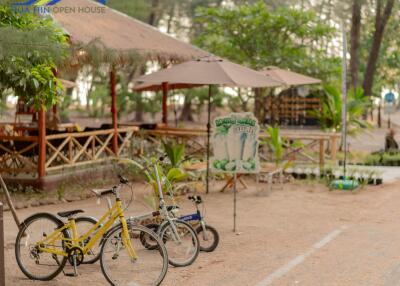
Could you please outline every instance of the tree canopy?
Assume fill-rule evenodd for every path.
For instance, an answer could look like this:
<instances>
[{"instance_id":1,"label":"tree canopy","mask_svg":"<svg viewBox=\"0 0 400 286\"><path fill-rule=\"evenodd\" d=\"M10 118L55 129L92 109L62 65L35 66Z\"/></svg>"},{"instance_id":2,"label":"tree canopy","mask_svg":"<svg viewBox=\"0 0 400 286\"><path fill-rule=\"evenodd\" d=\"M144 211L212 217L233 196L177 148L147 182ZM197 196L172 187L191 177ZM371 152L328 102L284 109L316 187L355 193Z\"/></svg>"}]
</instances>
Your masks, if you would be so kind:
<instances>
[{"instance_id":1,"label":"tree canopy","mask_svg":"<svg viewBox=\"0 0 400 286\"><path fill-rule=\"evenodd\" d=\"M340 71L338 58L334 55L329 55L326 50L326 43L332 40L335 30L317 18L314 12L301 10L283 6L271 11L264 2L257 2L256 4L222 8L203 8L198 10L197 19L204 27L196 41L200 46L216 54L256 69L261 69L267 66L273 65L317 76L323 79L329 79Z\"/></svg>"},{"instance_id":2,"label":"tree canopy","mask_svg":"<svg viewBox=\"0 0 400 286\"><path fill-rule=\"evenodd\" d=\"M0 5L0 92L9 89L14 91L15 95L22 97L26 100L29 105L33 105L37 108L55 105L57 101L58 96L62 90L62 84L56 79L55 71L57 67L67 55L67 40L64 34L50 19L40 18L35 15L27 13L17 13L6 7Z\"/></svg>"}]
</instances>

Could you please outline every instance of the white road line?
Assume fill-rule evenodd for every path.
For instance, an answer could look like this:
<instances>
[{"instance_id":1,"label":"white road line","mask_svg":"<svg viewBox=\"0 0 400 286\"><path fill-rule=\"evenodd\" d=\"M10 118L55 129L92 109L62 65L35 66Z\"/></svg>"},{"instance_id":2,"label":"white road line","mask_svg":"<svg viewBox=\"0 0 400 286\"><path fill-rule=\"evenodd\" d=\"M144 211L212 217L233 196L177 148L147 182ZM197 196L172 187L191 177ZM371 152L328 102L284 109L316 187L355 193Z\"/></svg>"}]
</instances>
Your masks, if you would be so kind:
<instances>
[{"instance_id":1,"label":"white road line","mask_svg":"<svg viewBox=\"0 0 400 286\"><path fill-rule=\"evenodd\" d=\"M291 271L294 268L303 262L307 258L320 249L326 245L334 239L340 234L341 234L346 227L342 225L342 227L331 232L318 242L313 245L312 248L305 253L296 257L290 261L285 265L278 269L256 285L257 286L267 286L272 284L275 280L280 278Z\"/></svg>"}]
</instances>

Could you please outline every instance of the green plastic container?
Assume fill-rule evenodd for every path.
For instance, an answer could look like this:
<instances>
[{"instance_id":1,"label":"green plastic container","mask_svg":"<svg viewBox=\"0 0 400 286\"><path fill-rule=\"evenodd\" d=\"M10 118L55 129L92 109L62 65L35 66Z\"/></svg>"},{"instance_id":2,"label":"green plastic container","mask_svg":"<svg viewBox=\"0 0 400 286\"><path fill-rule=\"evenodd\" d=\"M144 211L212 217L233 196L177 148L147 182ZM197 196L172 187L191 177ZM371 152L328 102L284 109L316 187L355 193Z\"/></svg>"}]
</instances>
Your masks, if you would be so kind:
<instances>
[{"instance_id":1,"label":"green plastic container","mask_svg":"<svg viewBox=\"0 0 400 286\"><path fill-rule=\"evenodd\" d=\"M341 180L335 180L331 182L331 187L335 189L344 190L353 190L359 187L359 182L356 180L343 179Z\"/></svg>"}]
</instances>

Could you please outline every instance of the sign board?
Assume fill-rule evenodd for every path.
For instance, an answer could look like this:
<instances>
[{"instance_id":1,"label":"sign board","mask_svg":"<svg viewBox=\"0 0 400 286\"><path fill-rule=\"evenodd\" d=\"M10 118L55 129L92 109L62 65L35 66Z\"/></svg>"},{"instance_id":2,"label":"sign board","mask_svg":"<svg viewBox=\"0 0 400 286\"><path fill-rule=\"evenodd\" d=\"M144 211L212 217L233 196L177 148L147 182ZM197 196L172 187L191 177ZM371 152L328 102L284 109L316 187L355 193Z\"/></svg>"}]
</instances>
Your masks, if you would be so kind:
<instances>
[{"instance_id":1,"label":"sign board","mask_svg":"<svg viewBox=\"0 0 400 286\"><path fill-rule=\"evenodd\" d=\"M385 94L384 99L385 103L395 103L395 97L394 93L390 92L389 92Z\"/></svg>"},{"instance_id":2,"label":"sign board","mask_svg":"<svg viewBox=\"0 0 400 286\"><path fill-rule=\"evenodd\" d=\"M258 139L259 133L259 127L258 122L252 113L233 113L228 116L224 116L214 119L213 124L212 144L213 148L213 155L211 158L211 166L212 170L218 172L241 173L259 173L259 166L258 149L259 143Z\"/></svg>"}]
</instances>

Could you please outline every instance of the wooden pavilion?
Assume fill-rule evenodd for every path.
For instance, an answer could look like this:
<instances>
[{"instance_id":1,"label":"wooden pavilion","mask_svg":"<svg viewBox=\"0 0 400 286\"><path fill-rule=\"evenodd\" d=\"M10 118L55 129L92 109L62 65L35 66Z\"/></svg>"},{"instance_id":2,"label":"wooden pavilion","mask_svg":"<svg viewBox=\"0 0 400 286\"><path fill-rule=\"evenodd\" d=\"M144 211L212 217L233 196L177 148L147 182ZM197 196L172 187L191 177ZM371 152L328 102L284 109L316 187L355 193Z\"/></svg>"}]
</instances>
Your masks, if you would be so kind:
<instances>
[{"instance_id":1,"label":"wooden pavilion","mask_svg":"<svg viewBox=\"0 0 400 286\"><path fill-rule=\"evenodd\" d=\"M129 146L129 142L137 127L123 127L117 123L116 92L116 71L113 67L109 72L112 121L111 125L104 124L101 128L88 128L80 132L70 132L66 126L60 126L54 129L47 128L46 121L46 113L44 109L38 111L26 110L31 114L36 112L37 122L36 126L32 126L22 135L0 133L0 172L21 181L19 174L30 174L29 182L41 188L46 186L46 176L67 168L91 164L108 160L124 155ZM88 0L70 0L57 4L63 6L67 5L76 11L97 11L93 8L101 7L102 13L56 13L51 16L65 31L72 42L87 44L93 41L100 41L105 47L122 53L132 51L139 53L145 60L160 62L164 66L172 62L178 62L208 55L205 51L183 42L159 31L155 28L96 2ZM166 111L166 95L163 99L163 110Z\"/></svg>"}]
</instances>

